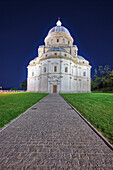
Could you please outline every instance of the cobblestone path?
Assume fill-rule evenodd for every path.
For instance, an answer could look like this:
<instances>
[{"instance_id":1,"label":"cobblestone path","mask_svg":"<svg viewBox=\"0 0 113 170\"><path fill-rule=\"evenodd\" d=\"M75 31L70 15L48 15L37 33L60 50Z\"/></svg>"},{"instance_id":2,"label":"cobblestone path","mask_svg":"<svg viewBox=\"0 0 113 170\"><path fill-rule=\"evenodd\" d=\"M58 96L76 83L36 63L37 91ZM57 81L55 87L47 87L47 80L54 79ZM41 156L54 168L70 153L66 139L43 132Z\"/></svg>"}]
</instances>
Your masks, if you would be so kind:
<instances>
[{"instance_id":1,"label":"cobblestone path","mask_svg":"<svg viewBox=\"0 0 113 170\"><path fill-rule=\"evenodd\" d=\"M42 170L66 170L64 169L71 170L104 170L102 169L109 170L113 169L113 152L108 147L95 133L71 108L64 100L60 95L56 94L50 94L45 98L38 103L12 123L6 128L0 132L0 170L14 169L15 170L33 170L37 169Z\"/></svg>"}]
</instances>

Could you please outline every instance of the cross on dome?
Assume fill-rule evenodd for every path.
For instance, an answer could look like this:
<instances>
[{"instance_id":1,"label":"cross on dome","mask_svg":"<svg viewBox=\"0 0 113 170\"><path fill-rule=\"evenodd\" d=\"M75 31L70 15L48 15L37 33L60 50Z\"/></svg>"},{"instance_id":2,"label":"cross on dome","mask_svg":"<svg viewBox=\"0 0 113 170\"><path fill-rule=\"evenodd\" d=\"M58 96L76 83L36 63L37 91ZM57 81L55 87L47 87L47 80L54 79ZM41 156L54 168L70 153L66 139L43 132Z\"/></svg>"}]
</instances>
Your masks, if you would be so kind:
<instances>
[{"instance_id":1,"label":"cross on dome","mask_svg":"<svg viewBox=\"0 0 113 170\"><path fill-rule=\"evenodd\" d=\"M58 18L58 20L56 24L57 26L61 26L62 24L60 20L60 18Z\"/></svg>"}]
</instances>

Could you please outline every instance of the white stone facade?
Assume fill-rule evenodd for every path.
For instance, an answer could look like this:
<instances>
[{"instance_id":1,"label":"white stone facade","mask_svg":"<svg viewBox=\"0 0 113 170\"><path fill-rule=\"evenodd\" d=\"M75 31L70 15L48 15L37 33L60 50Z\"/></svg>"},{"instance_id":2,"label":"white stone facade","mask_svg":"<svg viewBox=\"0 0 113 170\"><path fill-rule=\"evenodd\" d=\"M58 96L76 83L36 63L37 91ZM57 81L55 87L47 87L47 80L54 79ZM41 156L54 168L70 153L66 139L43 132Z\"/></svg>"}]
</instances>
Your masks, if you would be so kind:
<instances>
[{"instance_id":1,"label":"white stone facade","mask_svg":"<svg viewBox=\"0 0 113 170\"><path fill-rule=\"evenodd\" d=\"M78 55L78 49L76 45L73 45L73 39L70 34L68 30L65 27L61 26L61 22L59 21L58 21L56 26L51 29L48 34L44 41L45 41L45 45L39 46L38 51L38 57L31 61L28 66L27 91L38 92L59 93L84 93L91 92L91 79L90 77L91 67L89 64L89 62L82 57Z\"/></svg>"}]
</instances>

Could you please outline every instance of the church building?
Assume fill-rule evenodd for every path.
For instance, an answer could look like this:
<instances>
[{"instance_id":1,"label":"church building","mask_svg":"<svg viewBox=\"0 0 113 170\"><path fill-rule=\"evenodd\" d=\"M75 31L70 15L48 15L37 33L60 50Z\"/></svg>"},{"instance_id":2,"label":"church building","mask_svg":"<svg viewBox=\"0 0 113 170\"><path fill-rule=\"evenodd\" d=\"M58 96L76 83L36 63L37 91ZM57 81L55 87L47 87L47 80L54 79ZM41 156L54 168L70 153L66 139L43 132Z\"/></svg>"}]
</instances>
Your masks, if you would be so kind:
<instances>
[{"instance_id":1,"label":"church building","mask_svg":"<svg viewBox=\"0 0 113 170\"><path fill-rule=\"evenodd\" d=\"M78 49L76 45L73 45L73 41L74 41L68 29L63 26L60 20L58 20L56 24L57 25L52 28L51 28L46 37L44 41L46 45L43 45L39 46L38 51L38 56L31 61L30 62L28 66L27 91L34 92L58 93L87 93L91 92L91 76L90 74L91 70L91 66L90 66L88 61L78 54Z\"/></svg>"}]
</instances>

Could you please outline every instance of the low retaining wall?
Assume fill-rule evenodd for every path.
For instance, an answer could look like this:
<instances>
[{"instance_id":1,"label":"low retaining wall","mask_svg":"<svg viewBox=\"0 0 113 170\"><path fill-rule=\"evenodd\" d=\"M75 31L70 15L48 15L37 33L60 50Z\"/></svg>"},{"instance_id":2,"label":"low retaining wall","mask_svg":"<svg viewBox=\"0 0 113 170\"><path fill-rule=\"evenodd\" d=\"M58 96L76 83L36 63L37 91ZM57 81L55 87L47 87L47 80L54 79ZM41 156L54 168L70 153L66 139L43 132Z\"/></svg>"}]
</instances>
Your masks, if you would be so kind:
<instances>
[{"instance_id":1,"label":"low retaining wall","mask_svg":"<svg viewBox=\"0 0 113 170\"><path fill-rule=\"evenodd\" d=\"M9 93L22 92L26 92L23 90L0 90L0 93Z\"/></svg>"},{"instance_id":2,"label":"low retaining wall","mask_svg":"<svg viewBox=\"0 0 113 170\"><path fill-rule=\"evenodd\" d=\"M92 91L92 93L113 93L113 91Z\"/></svg>"}]
</instances>

